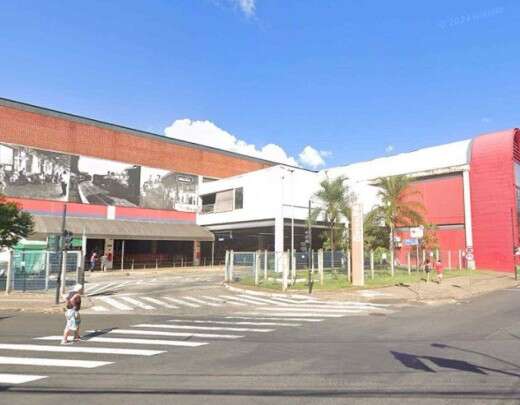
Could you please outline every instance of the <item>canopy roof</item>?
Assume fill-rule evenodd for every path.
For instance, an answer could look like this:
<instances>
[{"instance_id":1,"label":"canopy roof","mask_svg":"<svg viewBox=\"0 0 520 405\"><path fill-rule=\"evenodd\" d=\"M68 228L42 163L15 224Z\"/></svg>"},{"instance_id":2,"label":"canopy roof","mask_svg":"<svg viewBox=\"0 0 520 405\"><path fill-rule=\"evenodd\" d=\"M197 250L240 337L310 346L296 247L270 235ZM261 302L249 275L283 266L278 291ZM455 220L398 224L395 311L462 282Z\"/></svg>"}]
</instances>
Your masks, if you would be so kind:
<instances>
[{"instance_id":1,"label":"canopy roof","mask_svg":"<svg viewBox=\"0 0 520 405\"><path fill-rule=\"evenodd\" d=\"M89 238L109 239L158 240L201 241L213 241L214 237L212 233L205 229L195 224L185 223L164 223L144 221L131 221L69 217L66 220L66 229L77 236L84 234ZM48 236L50 234L61 234L62 218L53 216L34 216L35 230L31 238L39 238Z\"/></svg>"}]
</instances>

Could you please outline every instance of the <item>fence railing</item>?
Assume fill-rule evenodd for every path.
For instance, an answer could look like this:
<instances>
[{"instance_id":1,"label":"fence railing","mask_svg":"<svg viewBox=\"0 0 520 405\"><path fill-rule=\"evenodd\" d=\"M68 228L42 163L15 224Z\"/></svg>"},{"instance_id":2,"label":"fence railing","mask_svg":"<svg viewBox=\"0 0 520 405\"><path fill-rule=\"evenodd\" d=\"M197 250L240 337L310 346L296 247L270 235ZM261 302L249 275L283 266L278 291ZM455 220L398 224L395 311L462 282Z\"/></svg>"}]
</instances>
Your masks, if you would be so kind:
<instances>
[{"instance_id":1,"label":"fence railing","mask_svg":"<svg viewBox=\"0 0 520 405\"><path fill-rule=\"evenodd\" d=\"M310 252L296 252L291 256L290 252L271 252L267 251L247 252L227 251L225 256L224 275L224 281L228 283L239 282L245 284L259 286L271 284L279 285L283 290L298 283L316 283L320 286L324 286L324 280L332 278L337 279L341 276L342 280L347 284L351 282L351 259L350 252L327 251L321 250ZM467 262L462 251L436 251L432 252L425 252L423 261L422 252L418 259L410 254L405 256L407 262L401 263L396 257L394 276L420 271L424 271L426 260L429 259L431 269L433 270L438 257L441 261L442 267L451 270L467 268ZM365 280L391 277L390 264L387 257L377 256L372 252L365 252L364 268Z\"/></svg>"},{"instance_id":2,"label":"fence railing","mask_svg":"<svg viewBox=\"0 0 520 405\"><path fill-rule=\"evenodd\" d=\"M60 273L63 282L61 286L69 286L83 281L82 264L81 252L77 251L59 252L36 250L38 251L17 251L11 252L9 262L5 264L5 269L0 277L0 288L8 292L13 290L18 291L23 291L46 290L56 288L57 280ZM61 260L61 269L60 266L60 255L62 255Z\"/></svg>"}]
</instances>

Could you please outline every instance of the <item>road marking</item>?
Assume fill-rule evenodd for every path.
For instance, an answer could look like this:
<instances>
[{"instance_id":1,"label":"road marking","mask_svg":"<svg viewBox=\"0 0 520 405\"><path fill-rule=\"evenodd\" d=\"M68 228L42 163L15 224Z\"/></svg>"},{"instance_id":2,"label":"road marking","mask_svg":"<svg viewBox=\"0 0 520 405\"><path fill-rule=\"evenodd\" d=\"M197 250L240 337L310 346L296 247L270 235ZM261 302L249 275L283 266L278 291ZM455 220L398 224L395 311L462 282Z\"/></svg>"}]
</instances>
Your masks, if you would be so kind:
<instances>
[{"instance_id":1,"label":"road marking","mask_svg":"<svg viewBox=\"0 0 520 405\"><path fill-rule=\"evenodd\" d=\"M236 300L234 301L244 302L248 304L259 305L263 305L263 303L258 302L243 298L241 298L233 296L224 295L220 295L220 297L226 298L230 300Z\"/></svg>"},{"instance_id":2,"label":"road marking","mask_svg":"<svg viewBox=\"0 0 520 405\"><path fill-rule=\"evenodd\" d=\"M119 298L127 302L143 309L149 310L153 310L155 309L154 307L143 303L134 298L129 297L125 296L120 296Z\"/></svg>"},{"instance_id":3,"label":"road marking","mask_svg":"<svg viewBox=\"0 0 520 405\"><path fill-rule=\"evenodd\" d=\"M192 320L188 321L179 319L172 320L168 320L168 322L192 323L205 324L213 324L236 325L245 325L268 326L301 326L300 324L290 323L266 322L262 322L240 321L222 321L200 320Z\"/></svg>"},{"instance_id":4,"label":"road marking","mask_svg":"<svg viewBox=\"0 0 520 405\"><path fill-rule=\"evenodd\" d=\"M121 303L114 299L109 297L98 297L97 299L101 300L107 304L108 304L120 310L133 311L134 308L126 305L126 304Z\"/></svg>"},{"instance_id":5,"label":"road marking","mask_svg":"<svg viewBox=\"0 0 520 405\"><path fill-rule=\"evenodd\" d=\"M268 321L277 320L286 321L307 322L320 322L324 320L322 319L317 319L297 318L275 317L268 317L264 316L262 317L240 316L226 316L225 319L233 319L254 320L270 320Z\"/></svg>"},{"instance_id":6,"label":"road marking","mask_svg":"<svg viewBox=\"0 0 520 405\"><path fill-rule=\"evenodd\" d=\"M240 303L226 301L221 299L207 296L203 295L202 298L212 301L213 301L221 305L228 303L230 304L237 305L244 305Z\"/></svg>"},{"instance_id":7,"label":"road marking","mask_svg":"<svg viewBox=\"0 0 520 405\"><path fill-rule=\"evenodd\" d=\"M197 298L191 297L183 297L183 298L194 302L199 304L212 306L215 307L219 307L222 305L220 304L206 302Z\"/></svg>"},{"instance_id":8,"label":"road marking","mask_svg":"<svg viewBox=\"0 0 520 405\"><path fill-rule=\"evenodd\" d=\"M211 338L234 339L241 338L244 336L236 335L232 335L196 333L178 332L155 331L151 330L124 329L115 329L108 332L108 333L113 334L123 334L144 335L167 336L186 337L207 338Z\"/></svg>"},{"instance_id":9,"label":"road marking","mask_svg":"<svg viewBox=\"0 0 520 405\"><path fill-rule=\"evenodd\" d=\"M200 305L195 304L190 302L186 302L186 301L174 298L164 296L163 298L170 301L178 304L183 305L190 307L196 308L200 308Z\"/></svg>"},{"instance_id":10,"label":"road marking","mask_svg":"<svg viewBox=\"0 0 520 405\"><path fill-rule=\"evenodd\" d=\"M378 308L359 306L340 306L334 305L322 306L314 305L298 304L294 305L286 304L280 304L276 307L270 306L268 307L273 308L286 309L291 308L311 310L338 310L347 311L351 310L355 311L370 310L387 310L383 308ZM262 308L267 308L267 306L263 306Z\"/></svg>"},{"instance_id":11,"label":"road marking","mask_svg":"<svg viewBox=\"0 0 520 405\"><path fill-rule=\"evenodd\" d=\"M182 329L205 330L220 330L224 331L245 332L271 332L275 329L256 329L244 328L222 327L199 326L175 325L155 324L139 324L131 326L133 327L158 328L177 329Z\"/></svg>"},{"instance_id":12,"label":"road marking","mask_svg":"<svg viewBox=\"0 0 520 405\"><path fill-rule=\"evenodd\" d=\"M0 374L0 384L21 384L42 379L47 378L47 376L32 375L16 374Z\"/></svg>"},{"instance_id":13,"label":"road marking","mask_svg":"<svg viewBox=\"0 0 520 405\"><path fill-rule=\"evenodd\" d=\"M273 311L284 312L282 311L291 312L296 312L296 313L304 311L311 311L315 313L339 313L337 314L359 313L363 310L353 309L325 309L309 308L303 307L299 308L287 307L278 307L280 308L272 307L262 307L256 309L260 311L262 310L265 311Z\"/></svg>"},{"instance_id":14,"label":"road marking","mask_svg":"<svg viewBox=\"0 0 520 405\"><path fill-rule=\"evenodd\" d=\"M147 356L151 356L164 353L164 351L129 349L110 348L90 347L66 346L35 345L28 344L0 344L0 349L5 350L35 351L56 352L92 353L126 355ZM38 340L52 340L45 338L34 338Z\"/></svg>"},{"instance_id":15,"label":"road marking","mask_svg":"<svg viewBox=\"0 0 520 405\"><path fill-rule=\"evenodd\" d=\"M104 312L109 311L109 309L105 307L97 305L91 308L91 310L98 312Z\"/></svg>"},{"instance_id":16,"label":"road marking","mask_svg":"<svg viewBox=\"0 0 520 405\"><path fill-rule=\"evenodd\" d=\"M196 347L209 344L204 342L191 342L171 340L165 340L143 339L124 338L120 338L102 337L98 336L86 339L85 342L117 343L139 344L156 345L177 346ZM60 336L47 336L49 337L37 338L43 340L60 340L63 338Z\"/></svg>"},{"instance_id":17,"label":"road marking","mask_svg":"<svg viewBox=\"0 0 520 405\"><path fill-rule=\"evenodd\" d=\"M114 362L99 361L79 360L60 359L44 358L11 357L0 356L0 364L9 365L30 365L35 366L58 367L66 367L89 368L94 368L111 364Z\"/></svg>"},{"instance_id":18,"label":"road marking","mask_svg":"<svg viewBox=\"0 0 520 405\"><path fill-rule=\"evenodd\" d=\"M108 290L114 286L118 284L116 283L110 283L103 285L93 291L91 291L89 295L95 295Z\"/></svg>"},{"instance_id":19,"label":"road marking","mask_svg":"<svg viewBox=\"0 0 520 405\"><path fill-rule=\"evenodd\" d=\"M256 301L261 304L273 304L278 305L282 303L274 301L273 300L255 297L243 294L239 294L239 297L244 298L251 300Z\"/></svg>"},{"instance_id":20,"label":"road marking","mask_svg":"<svg viewBox=\"0 0 520 405\"><path fill-rule=\"evenodd\" d=\"M301 304L306 302L304 300L303 302L300 300L294 300L282 298L270 298L270 300L275 301L279 303L296 304Z\"/></svg>"},{"instance_id":21,"label":"road marking","mask_svg":"<svg viewBox=\"0 0 520 405\"><path fill-rule=\"evenodd\" d=\"M172 309L178 309L179 307L157 299L150 297L140 297L140 299L145 300L149 302L151 302L157 305Z\"/></svg>"},{"instance_id":22,"label":"road marking","mask_svg":"<svg viewBox=\"0 0 520 405\"><path fill-rule=\"evenodd\" d=\"M330 305L353 306L361 306L380 307L382 308L391 306L388 304L382 304L365 302L349 301L323 301L313 300L308 302L308 304L326 305Z\"/></svg>"},{"instance_id":23,"label":"road marking","mask_svg":"<svg viewBox=\"0 0 520 405\"><path fill-rule=\"evenodd\" d=\"M277 317L296 317L294 316L310 318L312 317L319 318L328 318L337 317L337 318L345 316L346 315L340 314L308 313L296 313L280 312L276 312L271 315ZM245 312L247 313L242 313L240 314L247 315L256 315L261 316L270 315L272 314L268 314L260 312Z\"/></svg>"}]
</instances>

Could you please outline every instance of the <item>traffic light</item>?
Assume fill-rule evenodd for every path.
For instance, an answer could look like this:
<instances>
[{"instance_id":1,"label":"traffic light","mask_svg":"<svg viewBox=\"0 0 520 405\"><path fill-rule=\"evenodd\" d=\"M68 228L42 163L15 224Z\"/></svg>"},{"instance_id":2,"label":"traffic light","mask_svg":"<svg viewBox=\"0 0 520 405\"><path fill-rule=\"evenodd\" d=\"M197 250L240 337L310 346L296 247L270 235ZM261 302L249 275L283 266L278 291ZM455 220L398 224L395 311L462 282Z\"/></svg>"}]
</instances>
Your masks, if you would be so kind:
<instances>
[{"instance_id":1,"label":"traffic light","mask_svg":"<svg viewBox=\"0 0 520 405\"><path fill-rule=\"evenodd\" d=\"M63 232L63 248L66 250L68 250L72 248L73 233L71 231L65 230Z\"/></svg>"}]
</instances>

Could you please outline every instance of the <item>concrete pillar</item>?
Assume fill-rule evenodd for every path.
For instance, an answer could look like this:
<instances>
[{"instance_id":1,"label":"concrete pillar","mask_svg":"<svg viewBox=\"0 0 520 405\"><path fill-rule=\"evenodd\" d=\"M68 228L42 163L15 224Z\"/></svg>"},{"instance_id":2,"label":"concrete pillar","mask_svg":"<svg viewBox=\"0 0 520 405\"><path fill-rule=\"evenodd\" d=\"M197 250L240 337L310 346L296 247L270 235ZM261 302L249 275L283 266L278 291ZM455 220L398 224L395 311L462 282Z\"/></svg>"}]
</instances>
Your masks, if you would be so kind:
<instances>
[{"instance_id":1,"label":"concrete pillar","mask_svg":"<svg viewBox=\"0 0 520 405\"><path fill-rule=\"evenodd\" d=\"M264 281L267 281L268 265L268 252L266 249L264 252Z\"/></svg>"},{"instance_id":2,"label":"concrete pillar","mask_svg":"<svg viewBox=\"0 0 520 405\"><path fill-rule=\"evenodd\" d=\"M318 252L318 269L320 280L320 286L323 286L324 280L324 266L323 253L323 249L319 249Z\"/></svg>"},{"instance_id":3,"label":"concrete pillar","mask_svg":"<svg viewBox=\"0 0 520 405\"><path fill-rule=\"evenodd\" d=\"M194 241L193 244L193 266L200 266L201 248L201 246L200 241Z\"/></svg>"},{"instance_id":4,"label":"concrete pillar","mask_svg":"<svg viewBox=\"0 0 520 405\"><path fill-rule=\"evenodd\" d=\"M255 264L254 273L255 285L258 285L259 283L260 264L260 251L256 251L255 254Z\"/></svg>"},{"instance_id":5,"label":"concrete pillar","mask_svg":"<svg viewBox=\"0 0 520 405\"><path fill-rule=\"evenodd\" d=\"M469 174L469 170L463 170L463 180L464 202L465 231L466 245L467 249L472 251L473 249L472 221L471 204L470 181ZM474 259L470 260L469 259L467 264L469 269L475 269L476 265ZM513 246L511 246L511 251L513 250Z\"/></svg>"},{"instance_id":6,"label":"concrete pillar","mask_svg":"<svg viewBox=\"0 0 520 405\"><path fill-rule=\"evenodd\" d=\"M407 253L407 263L408 273L410 276L411 272L411 253L409 250Z\"/></svg>"},{"instance_id":7,"label":"concrete pillar","mask_svg":"<svg viewBox=\"0 0 520 405\"><path fill-rule=\"evenodd\" d=\"M284 264L283 260L284 248L284 226L283 219L280 215L279 217L275 218L275 271L280 273L283 272L283 268Z\"/></svg>"}]
</instances>

